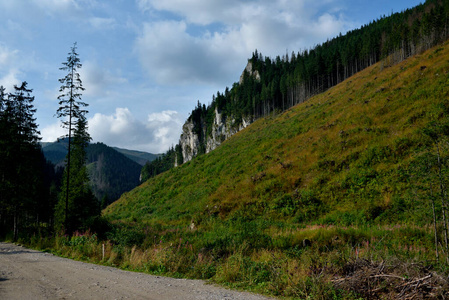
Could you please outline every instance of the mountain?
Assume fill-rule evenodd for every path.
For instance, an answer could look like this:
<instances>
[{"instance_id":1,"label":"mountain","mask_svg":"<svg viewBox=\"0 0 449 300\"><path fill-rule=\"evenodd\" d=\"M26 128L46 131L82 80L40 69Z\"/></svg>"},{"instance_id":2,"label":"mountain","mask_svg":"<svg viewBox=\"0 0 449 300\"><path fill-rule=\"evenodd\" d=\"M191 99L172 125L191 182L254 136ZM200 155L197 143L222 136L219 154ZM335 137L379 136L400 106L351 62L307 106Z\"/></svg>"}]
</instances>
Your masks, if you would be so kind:
<instances>
[{"instance_id":1,"label":"mountain","mask_svg":"<svg viewBox=\"0 0 449 300\"><path fill-rule=\"evenodd\" d=\"M143 164L148 160L154 159L157 155L143 152L119 149L119 151L102 143L97 143L88 145L86 151L88 168L92 189L96 197L100 200L106 196L108 203L112 202L119 198L121 194L130 190L137 186L140 182L140 174ZM42 148L46 159L50 161L56 165L63 166L67 153L67 139L62 139L54 143L42 143Z\"/></svg>"},{"instance_id":2,"label":"mountain","mask_svg":"<svg viewBox=\"0 0 449 300\"><path fill-rule=\"evenodd\" d=\"M64 165L64 161L66 157L68 144L66 140L65 139L61 139L56 142L43 142L41 143L42 149L47 160L58 166L59 165Z\"/></svg>"},{"instance_id":3,"label":"mountain","mask_svg":"<svg viewBox=\"0 0 449 300\"><path fill-rule=\"evenodd\" d=\"M64 138L55 142L41 142L42 147L45 155L48 160L57 165L63 163L64 160L67 154L67 142ZM160 154L154 154L146 152L124 149L116 147L112 147L113 149L122 154L141 165L142 167L145 163L150 162L160 156Z\"/></svg>"},{"instance_id":4,"label":"mountain","mask_svg":"<svg viewBox=\"0 0 449 300\"><path fill-rule=\"evenodd\" d=\"M231 88L226 88L223 93L217 92L207 106L199 103L192 111L183 128L179 143L175 148L176 154L166 152L164 160L172 160L169 167L148 166L151 174L157 174L175 166L191 160L195 156L210 152L231 136L261 117L287 109L323 92L364 69L380 61L382 68L387 68L440 43L449 38L448 19L449 6L446 1L436 0L429 0L415 7L375 20L366 25L306 50L272 58L263 56L256 48L238 82L234 83ZM155 173L150 170L160 170Z\"/></svg>"},{"instance_id":5,"label":"mountain","mask_svg":"<svg viewBox=\"0 0 449 300\"><path fill-rule=\"evenodd\" d=\"M94 193L99 200L106 196L109 204L120 197L123 193L133 189L135 187L140 184L140 174L142 166L124 155L113 148L101 143L96 143L94 144L90 144L87 150L87 166L91 185Z\"/></svg>"},{"instance_id":6,"label":"mountain","mask_svg":"<svg viewBox=\"0 0 449 300\"><path fill-rule=\"evenodd\" d=\"M256 121L245 129L234 135L213 151L153 179L124 196L107 210L110 215L119 218L130 215L145 219L152 218L160 212L162 217L177 211L176 222L188 222L209 205L208 210L227 218L243 207L250 208L260 202L269 201L275 203L287 201L293 201L298 191L306 189L321 199L318 203L327 209L317 215L329 217L351 208L379 210L376 216L365 215L370 220L387 211L393 202L402 198L408 183L403 180L402 168L411 163L424 152L432 150L431 143L424 138L423 130L435 122L444 121L447 104L447 83L449 47L445 44L390 68L383 69L380 63L368 68L333 88L279 115L273 114ZM154 214L147 214L136 207L150 205L144 195L152 194ZM369 184L360 195L359 189L365 184ZM272 206L273 216L277 217L277 208ZM332 201L339 198L338 209ZM342 202L349 206L341 207ZM377 204L374 198L382 202Z\"/></svg>"},{"instance_id":7,"label":"mountain","mask_svg":"<svg viewBox=\"0 0 449 300\"><path fill-rule=\"evenodd\" d=\"M154 160L160 156L160 154L155 154L139 151L124 149L113 147L115 150L136 162L142 166L146 164L148 162L150 162Z\"/></svg>"},{"instance_id":8,"label":"mountain","mask_svg":"<svg viewBox=\"0 0 449 300\"><path fill-rule=\"evenodd\" d=\"M225 141L213 151L196 157L180 166L156 176L124 195L104 210L103 215L122 229L121 237L132 237L128 244L146 245L145 252L133 249L132 255L147 263L135 266L151 271L163 270L167 273L204 278L265 293L300 298L336 298L347 289L349 295L371 297L373 289L381 299L396 292L387 278L424 278L426 269L443 270L443 253L447 187L449 170L449 104L448 100L449 44L445 43L393 65L386 66L387 57L326 91L281 113L272 113L260 118ZM364 274L379 274L375 272L391 272L374 280L374 275L365 280ZM440 250L440 264L435 250Z\"/></svg>"}]
</instances>

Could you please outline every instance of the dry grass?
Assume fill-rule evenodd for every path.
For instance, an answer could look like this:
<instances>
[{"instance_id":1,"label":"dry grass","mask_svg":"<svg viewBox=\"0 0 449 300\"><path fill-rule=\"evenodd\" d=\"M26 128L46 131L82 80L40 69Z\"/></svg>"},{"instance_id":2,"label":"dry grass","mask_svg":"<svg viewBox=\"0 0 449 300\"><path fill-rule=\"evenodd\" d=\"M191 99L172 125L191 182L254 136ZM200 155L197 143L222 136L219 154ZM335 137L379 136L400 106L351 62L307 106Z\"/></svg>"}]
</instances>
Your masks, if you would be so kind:
<instances>
[{"instance_id":1,"label":"dry grass","mask_svg":"<svg viewBox=\"0 0 449 300\"><path fill-rule=\"evenodd\" d=\"M377 262L364 259L358 259L349 262L344 266L341 273L336 275L332 282L336 287L347 291L351 291L368 299L446 299L449 295L449 280L445 278L432 270L429 266L425 266L420 263L415 263L398 261L388 262Z\"/></svg>"}]
</instances>

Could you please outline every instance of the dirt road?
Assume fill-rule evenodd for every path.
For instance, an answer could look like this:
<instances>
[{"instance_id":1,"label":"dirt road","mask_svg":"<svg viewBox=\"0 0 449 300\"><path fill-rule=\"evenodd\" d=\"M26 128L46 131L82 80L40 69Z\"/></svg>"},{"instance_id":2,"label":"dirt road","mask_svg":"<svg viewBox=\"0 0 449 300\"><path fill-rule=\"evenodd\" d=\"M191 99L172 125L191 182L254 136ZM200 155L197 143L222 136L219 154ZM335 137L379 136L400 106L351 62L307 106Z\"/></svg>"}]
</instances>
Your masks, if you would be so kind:
<instances>
[{"instance_id":1,"label":"dirt road","mask_svg":"<svg viewBox=\"0 0 449 300\"><path fill-rule=\"evenodd\" d=\"M119 299L152 299L157 300L180 299L228 300L232 299L255 300L268 298L253 294L231 291L211 285L199 280L176 279L126 271L113 268L80 262L62 258L49 254L27 249L22 247L7 243L0 243L0 299Z\"/></svg>"}]
</instances>

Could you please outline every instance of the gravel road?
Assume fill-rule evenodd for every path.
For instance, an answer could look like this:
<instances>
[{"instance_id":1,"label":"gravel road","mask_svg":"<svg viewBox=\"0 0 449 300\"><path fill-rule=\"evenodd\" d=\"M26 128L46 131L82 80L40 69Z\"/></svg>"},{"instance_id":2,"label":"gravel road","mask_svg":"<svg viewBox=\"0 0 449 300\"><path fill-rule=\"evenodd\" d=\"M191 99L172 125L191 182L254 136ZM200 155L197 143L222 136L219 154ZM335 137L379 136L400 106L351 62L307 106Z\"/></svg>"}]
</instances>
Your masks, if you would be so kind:
<instances>
[{"instance_id":1,"label":"gravel road","mask_svg":"<svg viewBox=\"0 0 449 300\"><path fill-rule=\"evenodd\" d=\"M10 243L0 243L0 299L120 299L152 299L157 300L180 299L228 300L233 299L248 300L271 299L258 295L233 291L207 284L203 281L197 280L176 279L120 270L113 268L75 261L55 256L51 254L28 249Z\"/></svg>"}]
</instances>

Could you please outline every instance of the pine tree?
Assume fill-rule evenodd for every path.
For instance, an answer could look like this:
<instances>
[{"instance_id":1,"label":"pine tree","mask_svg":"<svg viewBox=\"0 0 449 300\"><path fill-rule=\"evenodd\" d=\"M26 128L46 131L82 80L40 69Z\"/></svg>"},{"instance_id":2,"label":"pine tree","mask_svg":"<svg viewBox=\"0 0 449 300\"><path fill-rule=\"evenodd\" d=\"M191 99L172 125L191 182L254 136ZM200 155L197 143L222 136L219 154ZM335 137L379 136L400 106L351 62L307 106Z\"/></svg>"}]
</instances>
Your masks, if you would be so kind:
<instances>
[{"instance_id":1,"label":"pine tree","mask_svg":"<svg viewBox=\"0 0 449 300\"><path fill-rule=\"evenodd\" d=\"M76 127L78 120L83 118L88 111L83 109L89 105L81 101L82 92L84 90L78 69L82 67L78 54L76 51L77 47L75 42L68 54L67 61L62 63L63 67L59 70L67 71L67 76L58 80L61 84L60 91L61 93L58 97L59 103L59 107L56 114L57 118L65 118L62 122L62 127L68 130L68 149L64 188L65 188L65 203L64 224L67 229L69 219L69 204L70 188L71 166L72 134Z\"/></svg>"},{"instance_id":2,"label":"pine tree","mask_svg":"<svg viewBox=\"0 0 449 300\"><path fill-rule=\"evenodd\" d=\"M35 122L34 114L36 110L33 105L34 96L31 96L32 90L27 88L27 82L23 82L20 86L14 86L14 92L6 96L4 87L0 87L0 117L1 141L0 154L2 161L0 169L1 213L1 222L12 223L12 226L7 228L13 230L13 237L16 241L19 231L19 227L24 226L35 217L35 209L38 205L39 197L38 197L42 187L39 174L39 160L41 156L37 126Z\"/></svg>"},{"instance_id":3,"label":"pine tree","mask_svg":"<svg viewBox=\"0 0 449 300\"><path fill-rule=\"evenodd\" d=\"M63 178L67 178L69 171L70 171L70 178L68 182L64 181L58 204L56 208L56 222L60 230L63 223L64 224L66 232L70 233L76 230L87 229L89 220L93 217L99 216L100 210L98 201L93 194L89 184L89 179L86 164L86 148L91 138L87 131L87 121L84 116L81 116L76 123L74 132L72 145L70 170L66 167ZM66 194L63 192L67 190L67 185L69 186L68 208L68 213L66 218L65 211Z\"/></svg>"}]
</instances>

